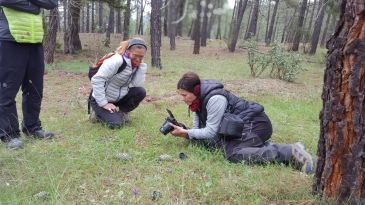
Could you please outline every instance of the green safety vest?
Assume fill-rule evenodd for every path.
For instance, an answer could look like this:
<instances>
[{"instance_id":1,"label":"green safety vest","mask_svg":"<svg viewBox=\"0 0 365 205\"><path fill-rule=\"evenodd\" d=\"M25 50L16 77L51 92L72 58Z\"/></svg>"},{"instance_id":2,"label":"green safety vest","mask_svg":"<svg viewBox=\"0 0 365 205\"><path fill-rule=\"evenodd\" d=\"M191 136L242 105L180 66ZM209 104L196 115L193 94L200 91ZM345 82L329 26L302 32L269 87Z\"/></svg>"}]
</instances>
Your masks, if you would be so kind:
<instances>
[{"instance_id":1,"label":"green safety vest","mask_svg":"<svg viewBox=\"0 0 365 205\"><path fill-rule=\"evenodd\" d=\"M10 32L16 42L21 43L42 43L44 33L41 13L39 14L33 14L25 12L15 10L10 8L2 7L3 10L8 22Z\"/></svg>"}]
</instances>

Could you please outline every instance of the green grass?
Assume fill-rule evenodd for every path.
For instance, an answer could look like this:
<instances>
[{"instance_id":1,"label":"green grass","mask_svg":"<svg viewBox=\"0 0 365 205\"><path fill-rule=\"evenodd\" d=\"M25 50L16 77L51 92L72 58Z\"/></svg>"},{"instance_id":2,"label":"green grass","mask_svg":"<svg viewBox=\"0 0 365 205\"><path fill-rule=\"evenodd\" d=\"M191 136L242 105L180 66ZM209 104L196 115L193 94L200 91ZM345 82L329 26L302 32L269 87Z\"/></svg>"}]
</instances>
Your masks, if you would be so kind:
<instances>
[{"instance_id":1,"label":"green grass","mask_svg":"<svg viewBox=\"0 0 365 205\"><path fill-rule=\"evenodd\" d=\"M244 164L231 164L225 160L222 152L211 152L199 147L194 146L182 139L160 134L158 130L167 115L165 108L170 108L178 119L190 126L193 118L188 116L187 109L176 92L176 82L183 73L189 70L197 71L202 77L222 80L236 95L261 103L272 120L274 131L272 140L276 143L290 143L301 141L305 143L312 154L316 153L319 130L319 113L322 103L320 97L322 86L323 64L309 64L306 73L302 73L296 83L290 84L280 81L268 79L250 79L246 59L246 54L242 51L232 54L228 53L221 42L214 41L209 43L207 48L202 48L200 55L192 55L192 42L187 40L177 40L177 51L168 51L168 39L164 39L162 51L163 70L149 68L146 85L148 97L153 100L143 102L140 107L131 113L131 122L119 130L110 130L102 125L89 122L86 107L86 100L90 86L86 74L88 62L92 62L96 51L92 48L73 57L59 55L55 64L47 68L48 72L45 78L45 86L41 117L44 127L57 133L57 139L46 141L22 138L26 148L18 151L7 151L4 146L0 147L0 204L195 204L311 204L318 203L316 197L311 194L312 177L301 173L281 164L275 164L263 166L248 166ZM120 161L114 156L121 152L127 152L132 158L127 161ZM44 190L50 194L44 201L32 196ZM162 154L172 155L172 160L162 162L157 159ZM83 45L90 45L96 39L83 37ZM182 151L188 156L183 162L177 158ZM112 39L115 46L118 39ZM146 62L151 62L148 56Z\"/></svg>"}]
</instances>

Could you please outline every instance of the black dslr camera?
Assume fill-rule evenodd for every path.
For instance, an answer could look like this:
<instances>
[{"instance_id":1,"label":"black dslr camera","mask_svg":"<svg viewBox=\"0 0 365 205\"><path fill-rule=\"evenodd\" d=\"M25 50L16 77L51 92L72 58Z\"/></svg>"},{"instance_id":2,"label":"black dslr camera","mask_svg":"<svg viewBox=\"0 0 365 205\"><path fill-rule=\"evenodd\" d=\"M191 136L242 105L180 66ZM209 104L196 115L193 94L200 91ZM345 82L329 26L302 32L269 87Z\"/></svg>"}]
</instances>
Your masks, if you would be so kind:
<instances>
[{"instance_id":1,"label":"black dslr camera","mask_svg":"<svg viewBox=\"0 0 365 205\"><path fill-rule=\"evenodd\" d=\"M186 126L184 124L177 122L177 121L172 113L169 109L166 109L169 115L165 120L165 121L162 126L161 125L160 132L165 135L166 135L171 132L174 128L170 125L170 123L175 125L177 126L184 127L182 128L186 129Z\"/></svg>"}]
</instances>

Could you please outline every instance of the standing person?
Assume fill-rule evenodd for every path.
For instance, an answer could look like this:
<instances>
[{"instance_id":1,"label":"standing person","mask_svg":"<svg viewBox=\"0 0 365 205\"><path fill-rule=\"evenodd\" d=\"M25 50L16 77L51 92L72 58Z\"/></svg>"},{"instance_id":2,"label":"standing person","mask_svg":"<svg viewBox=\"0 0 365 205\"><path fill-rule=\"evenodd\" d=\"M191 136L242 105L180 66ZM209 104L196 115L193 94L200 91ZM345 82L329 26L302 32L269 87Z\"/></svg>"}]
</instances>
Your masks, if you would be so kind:
<instances>
[{"instance_id":1,"label":"standing person","mask_svg":"<svg viewBox=\"0 0 365 205\"><path fill-rule=\"evenodd\" d=\"M95 113L96 118L107 125L112 129L119 128L128 120L128 113L138 107L139 103L146 97L146 91L143 87L147 70L147 65L142 62L147 50L147 46L143 39L135 38L129 40L127 44L123 44L117 49L116 54L104 61L96 74L91 79L92 88L93 90L90 102L92 109Z\"/></svg>"},{"instance_id":2,"label":"standing person","mask_svg":"<svg viewBox=\"0 0 365 205\"><path fill-rule=\"evenodd\" d=\"M0 0L0 137L2 141L6 143L7 148L12 149L22 148L22 143L20 137L19 123L18 118L15 99L20 86L22 90L22 108L23 114L22 131L28 136L32 136L38 138L52 138L54 133L43 131L39 117L43 92L44 60L44 55L42 43L44 34L43 29L42 15L40 12L40 8L52 9L57 7L58 0Z\"/></svg>"},{"instance_id":3,"label":"standing person","mask_svg":"<svg viewBox=\"0 0 365 205\"><path fill-rule=\"evenodd\" d=\"M272 134L272 125L262 106L258 103L250 102L236 96L225 90L222 84L214 80L201 80L197 74L192 72L188 72L182 76L177 85L178 92L194 114L193 129L187 129L171 124L174 129L171 133L172 135L189 139L199 144L204 145L210 148L221 148L225 151L225 156L229 161L237 163L243 161L251 164L255 163L280 162L287 164L292 162L305 173L312 173L314 170L314 165L312 157L305 149L301 143L289 144L275 144L268 142ZM221 130L225 123L228 127L227 132L233 132L238 126L233 126L235 121L226 123L229 116L237 116L241 122L242 128L236 137L223 135ZM232 113L225 116L227 119L223 119L226 113Z\"/></svg>"}]
</instances>

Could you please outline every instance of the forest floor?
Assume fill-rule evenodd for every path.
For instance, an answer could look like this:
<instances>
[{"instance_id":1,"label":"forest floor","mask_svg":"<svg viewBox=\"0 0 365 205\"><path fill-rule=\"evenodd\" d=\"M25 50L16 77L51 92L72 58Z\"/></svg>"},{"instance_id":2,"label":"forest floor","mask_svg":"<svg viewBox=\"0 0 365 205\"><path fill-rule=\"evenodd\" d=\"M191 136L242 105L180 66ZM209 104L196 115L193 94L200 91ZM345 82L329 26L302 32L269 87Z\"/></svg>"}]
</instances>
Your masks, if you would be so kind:
<instances>
[{"instance_id":1,"label":"forest floor","mask_svg":"<svg viewBox=\"0 0 365 205\"><path fill-rule=\"evenodd\" d=\"M240 97L261 103L272 121L274 132L272 141L276 143L293 143L299 141L303 142L312 154L316 154L319 131L319 114L322 103L320 96L322 90L323 74L325 64L321 64L324 51L316 56L304 58L310 61L302 61L306 71L302 72L294 83L269 78L267 74L259 78L251 78L247 61L247 51L239 48L235 53L229 53L224 41L212 40L201 51L199 55L192 55L193 41L183 38L178 38L175 52L169 50L168 39L164 38L161 53L163 69L149 68L146 78L147 97L136 110L130 113L131 121L119 130L111 130L99 124L91 123L88 118L86 101L90 90L90 83L87 77L88 65L96 60L99 56L115 49L121 36L115 34L112 39L113 48L103 48L102 43L103 37L98 34L81 34L83 51L74 55L64 55L61 51L57 51L54 64L47 67L41 117L44 128L55 132L58 136L52 140L36 140L22 137L26 148L16 151L9 151L4 146L0 146L0 204L200 204L316 204L320 202L311 193L313 175L307 175L282 164L251 166L244 164L232 164L225 160L222 151L212 152L190 144L184 139L161 135L159 129L167 115L165 108L172 110L178 120L191 126L192 118L188 116L186 105L182 102L176 91L176 83L183 73L194 70L204 79L216 79L222 81L227 89ZM127 153L131 157L124 161L117 158L119 153ZM158 157L166 153L172 158L161 162ZM17 99L19 115L21 119L20 94ZM180 160L179 155L182 151L188 157L184 160ZM150 52L144 61L150 64Z\"/></svg>"}]
</instances>

